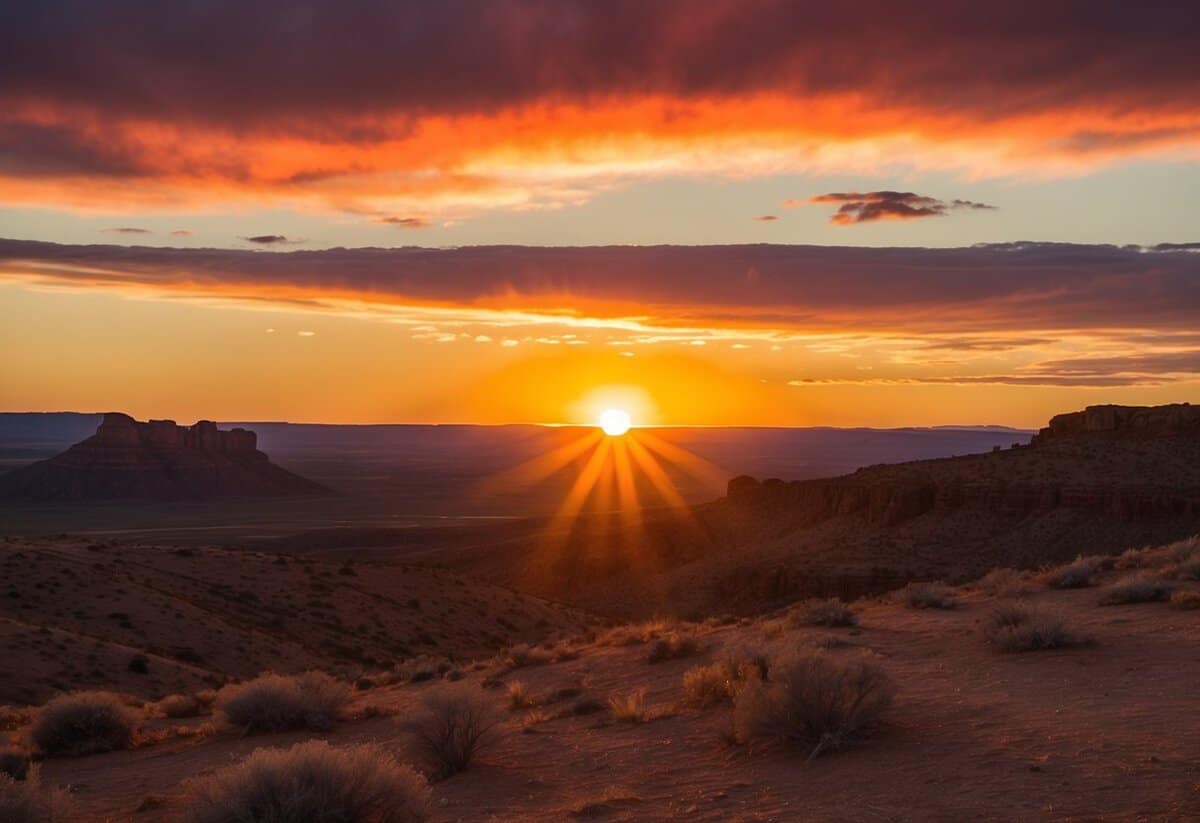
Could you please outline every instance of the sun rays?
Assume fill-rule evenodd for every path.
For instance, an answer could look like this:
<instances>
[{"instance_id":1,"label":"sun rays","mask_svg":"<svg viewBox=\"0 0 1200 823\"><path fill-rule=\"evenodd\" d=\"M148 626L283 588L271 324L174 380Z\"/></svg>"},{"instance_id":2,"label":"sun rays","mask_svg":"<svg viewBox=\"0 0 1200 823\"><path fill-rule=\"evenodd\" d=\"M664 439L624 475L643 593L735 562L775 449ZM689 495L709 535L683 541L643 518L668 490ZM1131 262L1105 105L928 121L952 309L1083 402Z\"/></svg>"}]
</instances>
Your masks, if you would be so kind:
<instances>
[{"instance_id":1,"label":"sun rays","mask_svg":"<svg viewBox=\"0 0 1200 823\"><path fill-rule=\"evenodd\" d=\"M618 570L628 571L648 584L665 551L705 537L689 502L719 495L729 474L673 441L673 431L633 427L629 414L610 415L608 410L598 418L597 426L560 429L562 441L525 462L490 477L475 488L481 495L500 495L539 486L547 488L547 514L532 539L536 547L527 570L531 586L537 578L559 587Z\"/></svg>"}]
</instances>

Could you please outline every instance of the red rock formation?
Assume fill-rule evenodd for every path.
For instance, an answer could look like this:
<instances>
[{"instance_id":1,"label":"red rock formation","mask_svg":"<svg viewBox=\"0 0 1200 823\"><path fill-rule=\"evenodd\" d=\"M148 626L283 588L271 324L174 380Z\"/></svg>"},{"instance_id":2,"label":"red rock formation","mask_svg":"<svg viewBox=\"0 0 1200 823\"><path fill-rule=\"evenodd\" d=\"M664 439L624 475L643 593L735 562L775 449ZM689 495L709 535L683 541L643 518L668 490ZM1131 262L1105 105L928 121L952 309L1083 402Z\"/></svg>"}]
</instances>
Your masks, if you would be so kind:
<instances>
[{"instance_id":1,"label":"red rock formation","mask_svg":"<svg viewBox=\"0 0 1200 823\"><path fill-rule=\"evenodd\" d=\"M54 457L0 476L0 496L47 500L95 500L141 498L172 499L198 499L319 494L329 490L275 465L257 447L256 433L239 428L228 431L219 430L212 421L201 421L190 427L183 427L170 420L153 420L143 423L121 413L106 413L95 435Z\"/></svg>"}]
</instances>

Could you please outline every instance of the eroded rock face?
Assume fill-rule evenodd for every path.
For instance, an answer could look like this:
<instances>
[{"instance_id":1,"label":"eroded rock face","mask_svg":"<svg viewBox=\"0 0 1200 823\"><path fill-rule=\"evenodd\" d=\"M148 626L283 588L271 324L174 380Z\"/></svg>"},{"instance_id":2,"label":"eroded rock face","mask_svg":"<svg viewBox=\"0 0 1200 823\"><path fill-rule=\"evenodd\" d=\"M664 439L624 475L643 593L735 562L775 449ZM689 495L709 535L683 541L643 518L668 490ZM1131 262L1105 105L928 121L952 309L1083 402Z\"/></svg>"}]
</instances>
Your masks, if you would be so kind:
<instances>
[{"instance_id":1,"label":"eroded rock face","mask_svg":"<svg viewBox=\"0 0 1200 823\"><path fill-rule=\"evenodd\" d=\"M105 414L93 440L102 445L117 447L126 447L143 445L190 448L230 454L255 452L257 438L254 432L239 428L222 432L212 421L200 421L190 427L179 426L172 420L151 420L142 424L124 413L111 412Z\"/></svg>"},{"instance_id":2,"label":"eroded rock face","mask_svg":"<svg viewBox=\"0 0 1200 823\"><path fill-rule=\"evenodd\" d=\"M1200 407L1182 404L1152 407L1094 406L1079 412L1055 416L1029 446L954 458L869 467L842 477L786 483L743 476L729 482L726 501L737 508L786 522L789 528L806 527L845 515L856 515L874 526L896 525L935 511L977 507L984 510L1022 516L1064 508L1086 510L1123 520L1179 518L1200 520Z\"/></svg>"},{"instance_id":3,"label":"eroded rock face","mask_svg":"<svg viewBox=\"0 0 1200 823\"><path fill-rule=\"evenodd\" d=\"M187 428L169 420L137 421L126 414L106 413L95 435L54 457L0 476L0 496L42 500L80 501L147 498L175 500L303 495L329 493L325 488L271 463L266 454L258 450L255 432L242 429L220 430L212 421L201 421Z\"/></svg>"},{"instance_id":4,"label":"eroded rock face","mask_svg":"<svg viewBox=\"0 0 1200 823\"><path fill-rule=\"evenodd\" d=\"M1056 438L1077 436L1087 433L1110 433L1114 435L1142 435L1169 434L1200 428L1200 407L1184 403L1150 407L1107 405L1089 406L1082 411L1058 415L1051 419L1048 426L1040 431L1034 439L1035 444Z\"/></svg>"}]
</instances>

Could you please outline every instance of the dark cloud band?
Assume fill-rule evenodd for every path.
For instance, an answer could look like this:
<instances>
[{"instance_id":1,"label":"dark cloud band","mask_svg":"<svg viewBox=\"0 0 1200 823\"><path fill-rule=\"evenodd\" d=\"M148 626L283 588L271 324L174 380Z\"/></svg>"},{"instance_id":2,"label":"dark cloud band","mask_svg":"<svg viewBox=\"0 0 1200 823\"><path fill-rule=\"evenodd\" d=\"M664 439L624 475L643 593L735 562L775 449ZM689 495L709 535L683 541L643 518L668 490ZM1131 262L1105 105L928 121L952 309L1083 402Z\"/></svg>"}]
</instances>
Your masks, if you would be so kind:
<instances>
[{"instance_id":1,"label":"dark cloud band","mask_svg":"<svg viewBox=\"0 0 1200 823\"><path fill-rule=\"evenodd\" d=\"M1100 245L1016 243L945 249L828 247L790 245L557 247L365 248L283 252L79 245L0 239L0 275L86 286L137 287L186 295L198 282L217 294L234 298L296 301L317 306L333 295L382 304L543 309L610 316L650 316L655 323L800 329L912 330L938 333L1039 331L1029 339L1052 338L1054 330L1105 329L1147 329L1157 333L1193 331L1200 312L1200 256L1194 252Z\"/></svg>"}]
</instances>

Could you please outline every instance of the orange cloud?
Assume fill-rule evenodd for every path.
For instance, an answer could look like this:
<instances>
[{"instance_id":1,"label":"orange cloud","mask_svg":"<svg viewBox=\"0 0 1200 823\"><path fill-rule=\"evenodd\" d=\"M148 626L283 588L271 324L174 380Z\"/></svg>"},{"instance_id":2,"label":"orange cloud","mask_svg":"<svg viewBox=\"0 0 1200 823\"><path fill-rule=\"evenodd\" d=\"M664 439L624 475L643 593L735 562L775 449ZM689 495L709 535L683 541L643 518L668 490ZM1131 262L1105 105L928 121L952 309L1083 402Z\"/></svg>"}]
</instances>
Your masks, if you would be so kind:
<instances>
[{"instance_id":1,"label":"orange cloud","mask_svg":"<svg viewBox=\"0 0 1200 823\"><path fill-rule=\"evenodd\" d=\"M153 205L194 208L240 199L380 215L452 215L487 208L529 208L580 202L603 188L646 177L701 174L747 175L816 170L864 171L899 163L982 175L1066 173L1131 156L1179 153L1194 157L1200 144L1200 109L1195 98L1197 18L1184 4L1065 1L1032 10L1004 4L910 7L872 0L848 8L782 0L688 4L568 0L539 6L505 0L430 4L316 2L286 13L247 16L240 4L217 0L187 10L49 0L35 9L13 11L0 38L6 81L0 93L0 199L112 210ZM136 12L140 25L120 23Z\"/></svg>"},{"instance_id":2,"label":"orange cloud","mask_svg":"<svg viewBox=\"0 0 1200 823\"><path fill-rule=\"evenodd\" d=\"M525 331L529 342L577 346L576 332L623 349L655 343L775 343L800 339L812 349L836 353L855 347L854 335L905 342L891 354L893 361L933 363L945 354L996 357L1017 349L1046 347L1063 336L1118 331L1134 350L1190 350L1200 339L1181 341L1177 335L1193 335L1200 304L1195 282L1200 254L1187 250L1044 243L1005 244L954 249L781 246L552 247L370 248L287 252L72 245L0 239L0 276L42 287L118 290L132 294L373 317L408 326L438 342L483 334L499 340L509 328L557 328L553 334Z\"/></svg>"}]
</instances>

